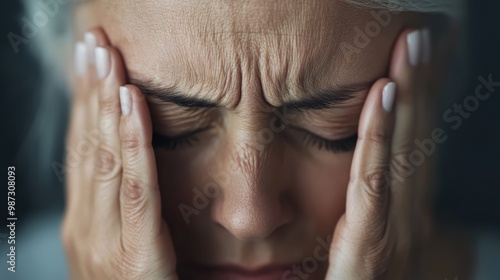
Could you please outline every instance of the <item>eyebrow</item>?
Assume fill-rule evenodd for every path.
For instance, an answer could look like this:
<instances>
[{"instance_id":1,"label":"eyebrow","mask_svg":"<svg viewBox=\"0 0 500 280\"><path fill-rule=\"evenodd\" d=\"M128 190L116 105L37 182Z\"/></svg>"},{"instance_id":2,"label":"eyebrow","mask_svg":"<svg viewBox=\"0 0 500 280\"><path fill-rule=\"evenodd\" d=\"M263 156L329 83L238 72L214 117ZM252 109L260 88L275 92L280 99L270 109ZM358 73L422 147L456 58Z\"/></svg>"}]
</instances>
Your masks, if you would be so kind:
<instances>
[{"instance_id":1,"label":"eyebrow","mask_svg":"<svg viewBox=\"0 0 500 280\"><path fill-rule=\"evenodd\" d=\"M357 96L358 93L369 90L373 83L374 82L366 82L358 84L322 90L311 93L308 97L301 100L286 102L279 107L286 107L290 109L299 110L324 109L330 108L334 106L342 104L351 99ZM178 106L190 108L214 108L222 106L216 102L204 98L194 97L190 96L183 92L171 87L160 86L150 82L133 79L132 78L131 83L137 86L143 93L147 97L152 97L162 102L178 104Z\"/></svg>"}]
</instances>

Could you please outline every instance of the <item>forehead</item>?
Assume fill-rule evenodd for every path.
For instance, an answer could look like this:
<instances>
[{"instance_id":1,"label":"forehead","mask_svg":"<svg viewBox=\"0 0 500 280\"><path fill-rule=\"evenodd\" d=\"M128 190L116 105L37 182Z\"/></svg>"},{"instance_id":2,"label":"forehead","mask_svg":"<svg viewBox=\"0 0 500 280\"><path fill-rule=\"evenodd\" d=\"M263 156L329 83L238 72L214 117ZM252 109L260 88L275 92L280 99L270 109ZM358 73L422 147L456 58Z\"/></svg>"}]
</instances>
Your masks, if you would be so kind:
<instances>
[{"instance_id":1,"label":"forehead","mask_svg":"<svg viewBox=\"0 0 500 280\"><path fill-rule=\"evenodd\" d=\"M156 84L179 88L188 92L196 92L200 95L220 95L219 100L225 100L228 104L235 103L240 94L227 94L245 89L258 94L265 94L268 101L277 103L301 92L312 91L317 88L365 83L380 77L386 72L393 42L403 25L410 17L392 14L390 24L384 27L377 23L372 11L354 7L337 0L313 0L309 1L293 0L256 0L252 1L234 0L155 0L133 1L102 0L97 2L102 25L113 44L119 48L123 55L131 78L151 81ZM374 22L380 30L376 36L369 36L364 29ZM360 44L364 38L368 43Z\"/></svg>"}]
</instances>

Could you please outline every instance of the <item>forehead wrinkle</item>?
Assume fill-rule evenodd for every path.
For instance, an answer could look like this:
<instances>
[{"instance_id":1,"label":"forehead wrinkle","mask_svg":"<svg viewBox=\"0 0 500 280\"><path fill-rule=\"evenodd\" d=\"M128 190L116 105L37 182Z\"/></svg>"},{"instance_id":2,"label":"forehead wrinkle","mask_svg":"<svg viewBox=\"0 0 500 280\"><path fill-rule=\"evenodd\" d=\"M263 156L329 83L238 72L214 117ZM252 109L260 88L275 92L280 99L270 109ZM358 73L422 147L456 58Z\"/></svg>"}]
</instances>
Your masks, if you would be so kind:
<instances>
[{"instance_id":1,"label":"forehead wrinkle","mask_svg":"<svg viewBox=\"0 0 500 280\"><path fill-rule=\"evenodd\" d=\"M324 1L314 1L310 2L293 0L283 1L244 1L224 0L214 1L197 1L198 5L189 5L190 1L182 1L192 10L189 10L191 17L198 19L190 24L191 29L190 33L195 34L200 31L241 35L242 34L266 34L299 36L308 35L312 32L320 32L320 31L308 29L311 18L317 18L317 13L326 9L332 10L333 2L329 3Z\"/></svg>"},{"instance_id":2,"label":"forehead wrinkle","mask_svg":"<svg viewBox=\"0 0 500 280\"><path fill-rule=\"evenodd\" d=\"M346 36L332 32L326 32L321 35L317 34L311 34L308 39L301 38L296 36L270 36L265 40L260 49L259 59L265 96L270 104L277 106L285 102L289 101L312 98L315 92L327 91L334 87L343 87L342 81L342 70L346 66L341 56L335 50L338 43L334 38L338 40Z\"/></svg>"},{"instance_id":3,"label":"forehead wrinkle","mask_svg":"<svg viewBox=\"0 0 500 280\"><path fill-rule=\"evenodd\" d=\"M296 92L304 92L305 87L301 85L300 77L305 72L301 57L304 52L297 51L297 45L305 41L313 41L317 38L322 40L321 29L308 30L310 16L304 14L304 9L289 9L285 6L281 19L279 13L268 18L269 14L261 16L262 12L254 6L247 15L236 12L231 14L230 20L225 20L219 24L225 27L216 26L212 23L203 24L197 36L201 39L203 46L220 46L224 45L227 55L221 55L227 58L228 56L239 65L243 72L258 71L252 75L262 77L264 99L270 99L272 104L279 106L280 93L288 92L287 86ZM257 26L252 26L255 22L254 18L258 19L263 17L267 19L263 21L268 26L277 26L278 32L259 27L257 21ZM256 70L251 70L255 59L260 65ZM236 81L241 76L239 71L226 77L236 76ZM290 63L290 57L300 58L293 60L300 62ZM253 17L249 20L244 19L249 13ZM229 64L229 69L240 69ZM245 88L241 90L252 96L252 92L247 92ZM306 54L310 49L310 45L305 48ZM224 54L223 50L219 51L218 55ZM245 24L244 31L239 30ZM211 15L210 9L206 14ZM294 87L287 85L292 83ZM259 12L257 16L252 15Z\"/></svg>"},{"instance_id":4,"label":"forehead wrinkle","mask_svg":"<svg viewBox=\"0 0 500 280\"><path fill-rule=\"evenodd\" d=\"M202 80L204 84L210 86L220 92L223 96L222 100L224 104L228 104L228 108L233 108L240 102L241 96L242 81L245 70L248 66L247 60L240 54L245 53L243 39L236 36L226 36L228 34L204 32L199 35L199 40L200 48L207 51L206 57L209 62L208 64L202 59L191 61L192 65L191 71L195 73L198 69L202 69L200 76L197 80ZM197 62L205 65L197 65Z\"/></svg>"},{"instance_id":5,"label":"forehead wrinkle","mask_svg":"<svg viewBox=\"0 0 500 280\"><path fill-rule=\"evenodd\" d=\"M242 6L234 5L221 8L223 1L187 1L170 5L152 5L161 2L147 0L141 7L151 12L151 19L147 21L149 30L162 30L161 36L151 37L148 44L158 46L154 48L142 48L141 51L158 53L149 56L149 63L153 64L142 70L150 78L154 77L157 83L162 83L204 96L215 94L214 98L230 106L238 105L245 89L242 79L260 78L261 91L268 102L277 105L288 98L297 98L337 84L341 83L342 77L353 67L345 67L339 50L335 47L342 41L347 41L352 32L343 26L350 26L354 20L341 15L347 10L338 8L341 4L328 5L326 1L314 1L310 9L297 9L295 3L306 5L301 1L284 4L289 2L266 2L265 9L247 2ZM167 7L169 16L157 12ZM165 28L164 22L170 22L170 28ZM151 59L151 57L165 57L169 59ZM168 39L178 43L168 44ZM168 37L167 41L159 38L164 36ZM172 36L176 32L183 36ZM135 67L141 67L136 60ZM134 14L136 21L141 19ZM196 20L189 22L196 16Z\"/></svg>"}]
</instances>

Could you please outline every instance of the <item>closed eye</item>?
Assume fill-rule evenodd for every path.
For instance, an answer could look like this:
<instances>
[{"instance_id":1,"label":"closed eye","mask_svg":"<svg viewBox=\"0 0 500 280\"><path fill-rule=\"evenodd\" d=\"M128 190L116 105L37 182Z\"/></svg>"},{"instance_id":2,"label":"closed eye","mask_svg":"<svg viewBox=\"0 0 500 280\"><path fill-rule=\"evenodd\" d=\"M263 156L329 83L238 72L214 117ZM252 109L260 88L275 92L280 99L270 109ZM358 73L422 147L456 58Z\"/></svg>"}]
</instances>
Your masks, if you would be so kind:
<instances>
[{"instance_id":1,"label":"closed eye","mask_svg":"<svg viewBox=\"0 0 500 280\"><path fill-rule=\"evenodd\" d=\"M185 146L191 147L200 141L197 135L211 128L211 126L206 127L202 128L190 132L175 136L168 136L153 132L153 137L152 144L154 148L163 148L169 150L173 150L180 147Z\"/></svg>"},{"instance_id":2,"label":"closed eye","mask_svg":"<svg viewBox=\"0 0 500 280\"><path fill-rule=\"evenodd\" d=\"M292 130L298 131L301 135L301 140L304 145L315 148L319 150L325 150L334 153L340 153L353 151L356 145L358 135L356 133L351 136L341 139L328 139L311 132L305 129L293 126L289 126ZM168 150L173 150L184 147L192 147L200 142L199 134L212 128L212 126L209 126L200 128L193 131L174 136L163 135L153 131L153 137L152 144L154 148L160 148Z\"/></svg>"},{"instance_id":3,"label":"closed eye","mask_svg":"<svg viewBox=\"0 0 500 280\"><path fill-rule=\"evenodd\" d=\"M351 136L345 138L330 140L332 139L327 139L323 137L301 128L293 127L293 129L299 131L302 135L302 141L305 145L316 148L320 150L325 150L329 151L333 153L340 153L352 151L355 149L356 144L358 136L356 133Z\"/></svg>"}]
</instances>

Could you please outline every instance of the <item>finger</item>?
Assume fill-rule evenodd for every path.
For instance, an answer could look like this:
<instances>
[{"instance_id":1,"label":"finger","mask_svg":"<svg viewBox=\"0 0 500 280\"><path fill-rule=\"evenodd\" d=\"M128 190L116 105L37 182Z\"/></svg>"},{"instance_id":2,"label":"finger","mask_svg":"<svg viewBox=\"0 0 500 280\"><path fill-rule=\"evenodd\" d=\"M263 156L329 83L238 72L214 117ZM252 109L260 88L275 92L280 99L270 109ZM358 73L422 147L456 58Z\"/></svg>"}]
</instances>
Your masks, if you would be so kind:
<instances>
[{"instance_id":1,"label":"finger","mask_svg":"<svg viewBox=\"0 0 500 280\"><path fill-rule=\"evenodd\" d=\"M91 53L94 53L95 45L106 44L106 39L101 36L95 35L99 32L88 32L84 34L86 62L87 64L87 73L83 76L82 87L83 91L79 93L81 97L86 103L86 128L78 132L81 136L79 141L87 145L88 149L82 157L82 168L81 172L83 179L77 184L81 187L80 196L77 202L77 206L80 210L79 215L86 223L80 223L82 227L87 227L83 230L88 231L91 229L92 218L94 215L95 208L93 180L95 173L95 155L101 139L101 132L97 124L99 107L98 100L98 81L95 72L95 64L90 62L93 60Z\"/></svg>"},{"instance_id":2,"label":"finger","mask_svg":"<svg viewBox=\"0 0 500 280\"><path fill-rule=\"evenodd\" d=\"M110 65L110 61L108 57L100 60L102 63L96 64L96 49L99 47L104 47L108 46L108 40L101 28L94 28L94 29L85 33L84 38L86 48L87 64L88 62L87 71L87 83L89 84L90 90L85 93L89 95L89 101L90 103L88 115L89 121L94 128L99 129L98 125L99 99L100 87L99 89L100 81L109 73Z\"/></svg>"},{"instance_id":3,"label":"finger","mask_svg":"<svg viewBox=\"0 0 500 280\"><path fill-rule=\"evenodd\" d=\"M419 30L405 30L399 37L394 48L389 74L389 78L396 82L398 86L398 96L396 113L396 121L394 131L394 140L392 144L392 151L394 155L408 154L408 149L412 146L415 135L414 133L415 127L407 125L413 122L416 104L415 103L416 98L414 94L416 85L415 76L417 70L423 58L421 34Z\"/></svg>"},{"instance_id":4,"label":"finger","mask_svg":"<svg viewBox=\"0 0 500 280\"><path fill-rule=\"evenodd\" d=\"M176 257L168 228L161 216L161 205L154 151L152 145L152 127L149 109L146 100L140 90L136 86L128 85L120 88L120 102L122 115L120 123L120 134L122 153L122 179L120 197L120 202L122 222L122 243L125 250L134 250L141 249L149 253L149 257L157 264L153 269L159 272L164 279L177 279L176 272Z\"/></svg>"},{"instance_id":5,"label":"finger","mask_svg":"<svg viewBox=\"0 0 500 280\"><path fill-rule=\"evenodd\" d=\"M65 167L67 197L67 204L66 217L78 210L79 201L84 197L85 190L77 186L85 182L85 178L84 162L90 151L89 143L83 138L82 131L89 131L89 123L87 114L88 98L89 95L83 93L89 90L87 82L87 66L88 62L86 54L86 45L82 42L77 42L75 45L74 75L75 79L75 89L72 98L72 105L70 121L67 137L66 158Z\"/></svg>"},{"instance_id":6,"label":"finger","mask_svg":"<svg viewBox=\"0 0 500 280\"><path fill-rule=\"evenodd\" d=\"M119 192L121 181L121 154L119 132L120 114L119 89L121 85L125 84L125 72L123 63L119 53L115 48L108 46L106 47L98 47L96 50L96 64L98 69L101 69L103 75L98 87L99 112L98 113L98 125L101 137L95 156L94 171L94 199L95 203L93 219L95 230L101 235L109 234L114 228L119 228L120 222Z\"/></svg>"},{"instance_id":7,"label":"finger","mask_svg":"<svg viewBox=\"0 0 500 280\"><path fill-rule=\"evenodd\" d=\"M128 85L119 89L122 115L120 125L120 133L122 153L122 165L123 171L121 187L120 202L122 222L122 234L124 242L140 243L144 240L152 240L157 238L161 229L161 207L154 151L152 147L152 127L149 110L144 96L136 86Z\"/></svg>"},{"instance_id":8,"label":"finger","mask_svg":"<svg viewBox=\"0 0 500 280\"><path fill-rule=\"evenodd\" d=\"M429 62L430 56L430 37L427 30L406 30L400 36L395 46L390 72L390 76L398 85L398 98L396 106L396 120L392 145L391 168L390 172L392 195L391 207L395 210L391 214L395 226L399 227L399 232L407 232L400 238L401 242L411 238L411 224L416 222L414 215L414 206L420 203L416 198L417 188L413 179L420 164L426 160L424 155L415 149L415 142L417 138L419 128L426 124L431 111L430 107L421 112L417 119L418 107L427 106L422 104L426 99L426 93L422 90L425 79L422 74L424 69Z\"/></svg>"},{"instance_id":9,"label":"finger","mask_svg":"<svg viewBox=\"0 0 500 280\"><path fill-rule=\"evenodd\" d=\"M95 28L90 30L84 34L84 40L86 47L86 52L88 64L88 74L90 81L90 83L95 84L100 80L103 79L106 74L103 68L97 68L96 59L96 51L95 51L97 47L104 47L109 45L109 41L104 31L100 28Z\"/></svg>"},{"instance_id":10,"label":"finger","mask_svg":"<svg viewBox=\"0 0 500 280\"><path fill-rule=\"evenodd\" d=\"M415 118L417 99L416 95L418 83L416 74L422 66L423 61L428 55L424 53L424 46L423 34L421 30L405 30L399 37L395 46L391 63L389 77L398 84L398 96L395 113L396 120L392 145L392 152L393 156L391 164L394 177L391 183L395 189L404 183L409 177L413 175L411 166L407 166L408 157L414 145L416 127Z\"/></svg>"},{"instance_id":11,"label":"finger","mask_svg":"<svg viewBox=\"0 0 500 280\"><path fill-rule=\"evenodd\" d=\"M68 216L72 216L71 213L78 213L79 221L75 223L85 232L88 230L93 207L93 192L91 187L94 170L94 155L98 145L98 140L99 131L97 127L97 115L98 109L96 83L92 77L94 71L90 64L90 56L91 48L89 42L89 36L85 35L85 42L77 42L75 49L75 78L72 114L75 122L71 124L68 137L69 143L67 154L68 159L70 159L72 164L70 169L72 174L68 181ZM107 43L101 36L96 36L95 43Z\"/></svg>"},{"instance_id":12,"label":"finger","mask_svg":"<svg viewBox=\"0 0 500 280\"><path fill-rule=\"evenodd\" d=\"M352 164L346 204L345 223L356 240L367 240L380 239L385 230L389 203L389 192L386 178L390 154L390 150L394 121L394 101L396 97L396 84L384 78L377 81L372 87L367 97L361 116L358 131L358 138Z\"/></svg>"},{"instance_id":13,"label":"finger","mask_svg":"<svg viewBox=\"0 0 500 280\"><path fill-rule=\"evenodd\" d=\"M78 140L78 132L86 129L86 113L84 100L79 100L80 94L74 94L72 97L72 101L70 121L66 138L66 155L63 173L62 174L66 175L66 201L69 206L74 205L78 190L73 188L74 185L81 180L81 176L79 176L80 165L81 161L79 157L77 157L73 151L76 148ZM85 57L86 49L85 44L81 42L77 42L75 45L74 56L75 69L74 74L76 79L80 79L81 76L85 75L86 67L86 55Z\"/></svg>"}]
</instances>

